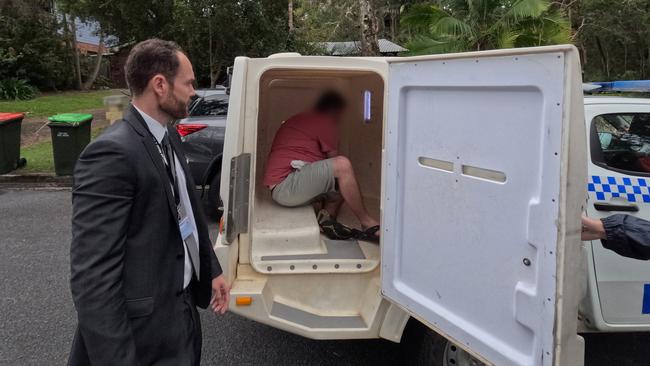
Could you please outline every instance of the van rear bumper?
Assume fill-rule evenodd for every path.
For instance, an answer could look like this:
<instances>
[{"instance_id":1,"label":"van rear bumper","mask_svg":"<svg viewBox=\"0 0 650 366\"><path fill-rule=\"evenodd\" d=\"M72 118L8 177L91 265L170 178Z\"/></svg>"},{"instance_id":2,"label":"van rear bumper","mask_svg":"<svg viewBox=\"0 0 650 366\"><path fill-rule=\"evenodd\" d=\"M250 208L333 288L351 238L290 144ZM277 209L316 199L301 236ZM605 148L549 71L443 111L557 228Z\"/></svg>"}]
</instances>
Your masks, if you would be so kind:
<instances>
[{"instance_id":1,"label":"van rear bumper","mask_svg":"<svg viewBox=\"0 0 650 366\"><path fill-rule=\"evenodd\" d=\"M230 311L252 320L311 339L330 340L384 338L396 342L400 341L402 332L409 316L399 308L381 297L379 293L377 298L367 296L362 298L356 311L349 309L336 309L334 304L327 310L320 310L299 301L295 298L289 299L286 293L282 293L282 285L278 286L279 291L274 291L274 276L253 276L257 278L236 279L232 285L231 292ZM238 305L238 299L247 300L248 296L252 300L249 305ZM240 301L240 303L249 303L248 301ZM387 327L381 328L385 322Z\"/></svg>"}]
</instances>

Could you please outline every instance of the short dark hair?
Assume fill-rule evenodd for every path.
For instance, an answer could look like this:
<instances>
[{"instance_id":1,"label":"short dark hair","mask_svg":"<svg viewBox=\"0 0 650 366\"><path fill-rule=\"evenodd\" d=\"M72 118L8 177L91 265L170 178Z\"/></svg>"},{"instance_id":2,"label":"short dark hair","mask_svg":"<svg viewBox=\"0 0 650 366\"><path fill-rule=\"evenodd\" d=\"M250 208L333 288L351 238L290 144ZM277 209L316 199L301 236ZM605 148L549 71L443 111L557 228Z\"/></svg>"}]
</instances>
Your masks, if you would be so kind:
<instances>
[{"instance_id":1,"label":"short dark hair","mask_svg":"<svg viewBox=\"0 0 650 366\"><path fill-rule=\"evenodd\" d=\"M152 77L158 74L162 74L172 83L178 71L179 63L178 53L184 51L174 42L153 38L141 42L135 45L131 50L128 56L125 66L125 76L127 84L132 94L136 96L141 94L146 88L148 83Z\"/></svg>"},{"instance_id":2,"label":"short dark hair","mask_svg":"<svg viewBox=\"0 0 650 366\"><path fill-rule=\"evenodd\" d=\"M315 105L315 110L319 112L337 112L343 110L346 106L346 102L340 93L336 91L331 90L325 92L320 96Z\"/></svg>"}]
</instances>

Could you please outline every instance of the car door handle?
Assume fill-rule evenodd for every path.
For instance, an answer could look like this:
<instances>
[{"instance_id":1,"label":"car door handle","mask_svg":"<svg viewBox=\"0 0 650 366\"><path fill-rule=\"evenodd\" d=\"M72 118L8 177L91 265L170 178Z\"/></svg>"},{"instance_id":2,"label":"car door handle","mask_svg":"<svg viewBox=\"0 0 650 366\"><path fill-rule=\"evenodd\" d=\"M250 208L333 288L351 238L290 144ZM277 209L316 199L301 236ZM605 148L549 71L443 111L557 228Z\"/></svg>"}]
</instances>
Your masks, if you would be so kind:
<instances>
[{"instance_id":1,"label":"car door handle","mask_svg":"<svg viewBox=\"0 0 650 366\"><path fill-rule=\"evenodd\" d=\"M640 210L636 204L616 204L605 202L594 202L594 208L598 211L612 211L633 212L637 212Z\"/></svg>"}]
</instances>

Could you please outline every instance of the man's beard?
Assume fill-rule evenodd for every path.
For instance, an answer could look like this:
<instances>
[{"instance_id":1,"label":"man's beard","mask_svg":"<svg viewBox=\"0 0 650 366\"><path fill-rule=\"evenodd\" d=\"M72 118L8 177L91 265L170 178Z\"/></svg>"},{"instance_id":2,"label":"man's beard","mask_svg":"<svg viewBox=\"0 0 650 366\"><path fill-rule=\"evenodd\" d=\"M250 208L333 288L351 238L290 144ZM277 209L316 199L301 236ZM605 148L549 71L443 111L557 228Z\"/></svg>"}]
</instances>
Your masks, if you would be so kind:
<instances>
[{"instance_id":1,"label":"man's beard","mask_svg":"<svg viewBox=\"0 0 650 366\"><path fill-rule=\"evenodd\" d=\"M161 102L160 107L163 111L169 115L174 119L180 119L184 118L188 116L188 103L180 100L176 98L173 92L172 88L169 93L165 99Z\"/></svg>"}]
</instances>

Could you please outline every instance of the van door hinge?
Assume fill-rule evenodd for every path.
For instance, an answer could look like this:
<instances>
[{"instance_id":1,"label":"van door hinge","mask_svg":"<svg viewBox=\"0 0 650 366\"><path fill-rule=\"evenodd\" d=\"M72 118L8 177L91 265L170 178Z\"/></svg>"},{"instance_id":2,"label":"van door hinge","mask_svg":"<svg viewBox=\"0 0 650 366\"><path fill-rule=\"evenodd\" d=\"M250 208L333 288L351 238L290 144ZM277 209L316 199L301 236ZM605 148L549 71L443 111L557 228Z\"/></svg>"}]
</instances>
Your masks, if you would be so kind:
<instances>
[{"instance_id":1,"label":"van door hinge","mask_svg":"<svg viewBox=\"0 0 650 366\"><path fill-rule=\"evenodd\" d=\"M251 153L244 153L231 159L230 173L229 196L225 233L225 243L228 244L232 243L240 233L248 232L249 193L250 185Z\"/></svg>"}]
</instances>

